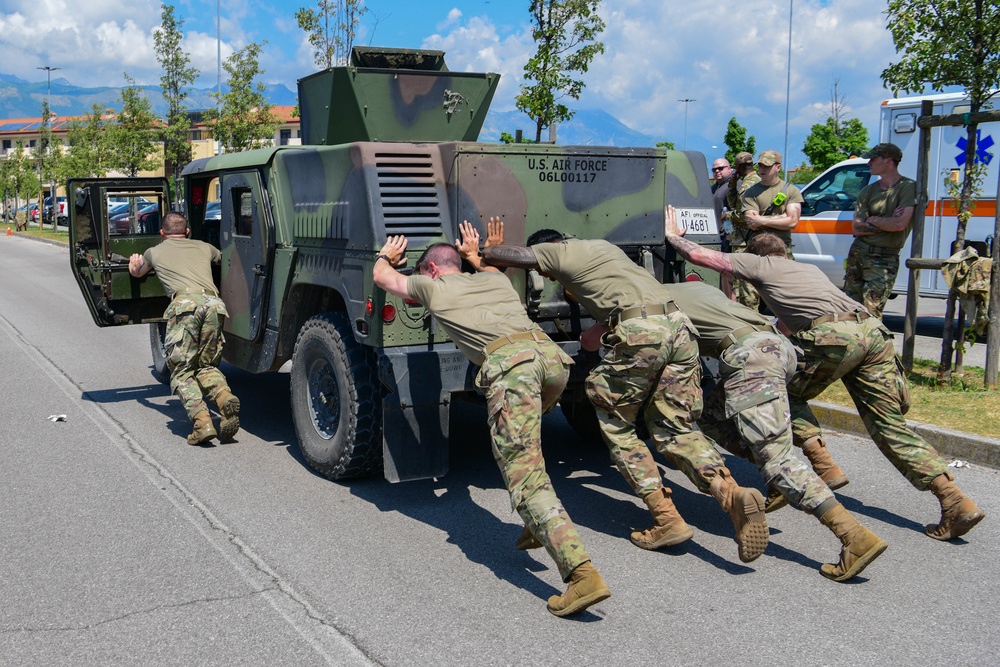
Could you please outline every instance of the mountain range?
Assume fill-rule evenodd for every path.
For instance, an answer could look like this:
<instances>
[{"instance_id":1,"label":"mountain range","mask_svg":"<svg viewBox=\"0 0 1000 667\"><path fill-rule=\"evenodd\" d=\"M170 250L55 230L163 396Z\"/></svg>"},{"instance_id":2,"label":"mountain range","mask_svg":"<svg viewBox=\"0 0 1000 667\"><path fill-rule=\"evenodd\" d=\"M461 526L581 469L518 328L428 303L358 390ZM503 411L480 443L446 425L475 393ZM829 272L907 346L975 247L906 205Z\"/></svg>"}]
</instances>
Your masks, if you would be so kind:
<instances>
[{"instance_id":1,"label":"mountain range","mask_svg":"<svg viewBox=\"0 0 1000 667\"><path fill-rule=\"evenodd\" d=\"M558 126L557 140L560 145L623 146L650 147L655 145L658 139L634 130L603 110L597 109L579 109L571 120ZM75 86L63 77L51 80L49 98L51 111L60 116L79 116L88 113L95 103L111 108L120 108L121 87L112 86L89 88ZM7 74L0 74L0 119L38 118L47 92L47 84L29 82ZM517 129L521 129L525 138L534 139L534 122L518 110L490 111L485 122L479 140L489 142L498 141L502 131L514 135ZM214 88L205 89L189 88L186 102L191 111L215 107ZM282 84L269 84L266 91L270 104L282 106L291 106L297 103L297 93ZM166 113L166 104L159 86L140 86L156 112L162 115ZM546 131L542 138L549 138Z\"/></svg>"}]
</instances>

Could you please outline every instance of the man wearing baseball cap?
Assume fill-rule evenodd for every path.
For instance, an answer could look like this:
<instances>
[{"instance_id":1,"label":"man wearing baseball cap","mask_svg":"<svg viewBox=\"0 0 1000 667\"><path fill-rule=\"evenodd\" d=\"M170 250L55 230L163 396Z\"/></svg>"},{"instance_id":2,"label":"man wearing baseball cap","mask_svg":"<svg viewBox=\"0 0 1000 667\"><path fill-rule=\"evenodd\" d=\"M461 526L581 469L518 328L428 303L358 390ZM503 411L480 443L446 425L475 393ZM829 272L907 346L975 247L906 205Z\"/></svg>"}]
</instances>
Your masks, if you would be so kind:
<instances>
[{"instance_id":1,"label":"man wearing baseball cap","mask_svg":"<svg viewBox=\"0 0 1000 667\"><path fill-rule=\"evenodd\" d=\"M791 248L791 230L797 225L801 212L801 205L804 200L798 188L780 178L782 156L776 150L765 150L760 155L757 162L757 172L761 181L746 190L741 200L742 212L750 231L750 237L747 242L758 232L772 232L786 243L788 259L793 259Z\"/></svg>"},{"instance_id":2,"label":"man wearing baseball cap","mask_svg":"<svg viewBox=\"0 0 1000 667\"><path fill-rule=\"evenodd\" d=\"M731 238L731 248L733 252L744 252L750 232L743 215L741 201L743 196L749 188L761 181L754 168L753 154L746 152L739 152L734 159L734 174L730 177L727 195L727 204L731 212L730 217L733 227ZM724 276L722 282L723 291L734 300L753 310L759 310L760 299L753 287L745 281Z\"/></svg>"},{"instance_id":3,"label":"man wearing baseball cap","mask_svg":"<svg viewBox=\"0 0 1000 667\"><path fill-rule=\"evenodd\" d=\"M903 152L893 143L881 143L865 154L872 175L880 178L860 190L855 207L852 229L855 238L847 257L844 291L851 299L864 304L870 313L880 319L895 282L899 266L899 254L910 232L916 203L917 187L915 181L900 174L898 168Z\"/></svg>"}]
</instances>

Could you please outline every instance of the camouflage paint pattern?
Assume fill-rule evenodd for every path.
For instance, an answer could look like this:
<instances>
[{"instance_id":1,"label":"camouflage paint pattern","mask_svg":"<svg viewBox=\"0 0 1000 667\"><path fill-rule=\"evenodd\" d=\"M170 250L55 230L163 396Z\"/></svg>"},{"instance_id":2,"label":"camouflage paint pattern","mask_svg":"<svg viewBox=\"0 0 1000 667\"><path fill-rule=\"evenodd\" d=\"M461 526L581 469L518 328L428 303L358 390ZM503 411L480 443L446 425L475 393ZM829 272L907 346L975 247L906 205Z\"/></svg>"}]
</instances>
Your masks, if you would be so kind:
<instances>
[{"instance_id":1,"label":"camouflage paint pattern","mask_svg":"<svg viewBox=\"0 0 1000 667\"><path fill-rule=\"evenodd\" d=\"M934 448L927 443L907 426L904 416L909 407L909 391L905 374L895 353L891 333L874 317L860 323L848 321L831 322L797 333L791 340L805 353L800 356L795 375L788 386L795 446L801 447L812 438L821 436L821 427L807 403L834 382L841 379L852 398L867 430L881 452L917 489L926 490L933 478L947 471L945 464Z\"/></svg>"},{"instance_id":2,"label":"camouflage paint pattern","mask_svg":"<svg viewBox=\"0 0 1000 667\"><path fill-rule=\"evenodd\" d=\"M167 365L171 372L170 389L182 400L186 412L191 420L197 414L208 409L204 397L214 401L219 392L229 390L228 383L218 367L221 360L224 340L223 325L227 312L222 300L213 296L186 293L175 296L164 315L168 322L164 342Z\"/></svg>"},{"instance_id":3,"label":"camouflage paint pattern","mask_svg":"<svg viewBox=\"0 0 1000 667\"><path fill-rule=\"evenodd\" d=\"M705 409L698 423L706 435L729 451L748 458L758 466L765 484L773 483L793 505L810 513L834 495L809 465L795 455L786 385L796 370L796 353L790 342L784 336L766 331L745 335L724 351L719 360L720 380L705 400Z\"/></svg>"},{"instance_id":4,"label":"camouflage paint pattern","mask_svg":"<svg viewBox=\"0 0 1000 667\"><path fill-rule=\"evenodd\" d=\"M845 282L843 290L851 299L863 304L870 313L881 320L884 308L891 294L899 268L899 251L887 255L870 252L868 244L856 242L851 245L845 264Z\"/></svg>"},{"instance_id":5,"label":"camouflage paint pattern","mask_svg":"<svg viewBox=\"0 0 1000 667\"><path fill-rule=\"evenodd\" d=\"M613 461L639 496L644 497L660 486L660 477L647 447L636 435L634 425L641 412L651 437L658 451L686 474L699 490L706 493L717 470L724 468L723 460L713 443L692 425L702 413L701 366L695 334L689 319L679 311L665 315L625 320L604 336L605 356L587 378L586 391L597 412L603 437L610 450Z\"/></svg>"},{"instance_id":6,"label":"camouflage paint pattern","mask_svg":"<svg viewBox=\"0 0 1000 667\"><path fill-rule=\"evenodd\" d=\"M575 526L556 495L545 467L541 446L541 416L556 405L567 383L572 360L553 342L516 341L500 348L488 356L477 377L477 386L485 393L487 401L487 417L491 432L493 453L510 494L512 507L531 531L542 543L557 565L565 582L574 568L590 559Z\"/></svg>"}]
</instances>

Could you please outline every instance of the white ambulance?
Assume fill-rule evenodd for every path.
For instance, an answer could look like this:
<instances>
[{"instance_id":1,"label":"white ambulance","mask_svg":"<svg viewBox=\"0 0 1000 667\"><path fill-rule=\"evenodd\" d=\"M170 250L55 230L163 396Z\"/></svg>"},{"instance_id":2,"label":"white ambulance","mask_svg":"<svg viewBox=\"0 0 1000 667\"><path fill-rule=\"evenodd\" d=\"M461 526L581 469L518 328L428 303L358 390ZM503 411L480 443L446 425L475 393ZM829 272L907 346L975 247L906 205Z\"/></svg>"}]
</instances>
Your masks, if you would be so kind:
<instances>
[{"instance_id":1,"label":"white ambulance","mask_svg":"<svg viewBox=\"0 0 1000 667\"><path fill-rule=\"evenodd\" d=\"M844 283L844 262L853 239L851 229L855 201L861 188L873 180L866 159L855 158L839 162L801 189L805 200L800 221L792 233L793 251L797 260L815 264L839 287ZM966 127L935 127L931 131L931 160L928 182L928 202L926 206L923 257L947 258L957 232L957 206L948 193L947 179L962 179L966 138ZM922 99L932 99L934 115L969 113L968 98L963 94L947 93L887 100L883 102L878 143L890 142L900 147L904 157L898 168L902 175L916 179L920 131L917 124ZM978 125L976 160L988 168L982 192L972 205L972 216L966 231L966 241L982 242L993 240L999 161L994 159L1000 148L1000 121ZM921 274L920 291L921 296L946 297L948 289L939 271L923 270ZM900 254L901 261L894 292L905 295L909 273L904 263L911 253L909 239ZM978 246L981 255L986 248Z\"/></svg>"}]
</instances>

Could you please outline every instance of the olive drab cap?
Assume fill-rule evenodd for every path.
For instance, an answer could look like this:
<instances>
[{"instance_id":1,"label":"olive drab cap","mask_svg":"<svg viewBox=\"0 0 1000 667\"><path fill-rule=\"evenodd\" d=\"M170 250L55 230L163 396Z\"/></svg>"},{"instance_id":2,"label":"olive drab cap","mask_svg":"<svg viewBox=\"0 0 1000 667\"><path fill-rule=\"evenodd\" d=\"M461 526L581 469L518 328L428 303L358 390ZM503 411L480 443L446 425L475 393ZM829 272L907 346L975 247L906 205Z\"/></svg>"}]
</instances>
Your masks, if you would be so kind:
<instances>
[{"instance_id":1,"label":"olive drab cap","mask_svg":"<svg viewBox=\"0 0 1000 667\"><path fill-rule=\"evenodd\" d=\"M768 167L781 162L781 155L777 151L771 150L764 150L758 159L758 163Z\"/></svg>"},{"instance_id":2,"label":"olive drab cap","mask_svg":"<svg viewBox=\"0 0 1000 667\"><path fill-rule=\"evenodd\" d=\"M875 146L869 151L861 156L867 159L882 157L892 159L898 165L902 160L903 155L901 149L893 143L880 143Z\"/></svg>"},{"instance_id":3,"label":"olive drab cap","mask_svg":"<svg viewBox=\"0 0 1000 667\"><path fill-rule=\"evenodd\" d=\"M734 166L748 165L752 165L754 162L753 155L748 152L740 152L735 156L734 161Z\"/></svg>"}]
</instances>

